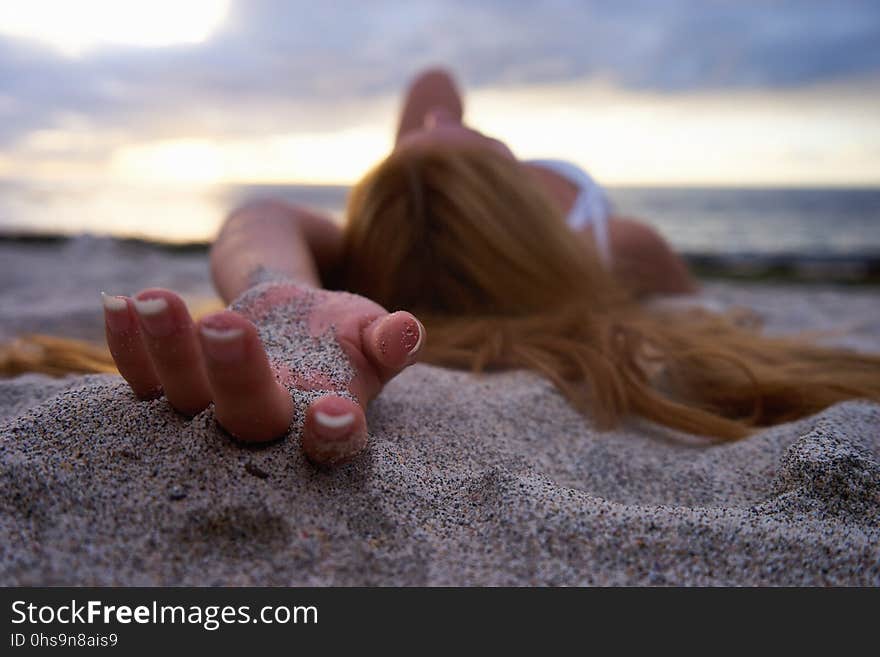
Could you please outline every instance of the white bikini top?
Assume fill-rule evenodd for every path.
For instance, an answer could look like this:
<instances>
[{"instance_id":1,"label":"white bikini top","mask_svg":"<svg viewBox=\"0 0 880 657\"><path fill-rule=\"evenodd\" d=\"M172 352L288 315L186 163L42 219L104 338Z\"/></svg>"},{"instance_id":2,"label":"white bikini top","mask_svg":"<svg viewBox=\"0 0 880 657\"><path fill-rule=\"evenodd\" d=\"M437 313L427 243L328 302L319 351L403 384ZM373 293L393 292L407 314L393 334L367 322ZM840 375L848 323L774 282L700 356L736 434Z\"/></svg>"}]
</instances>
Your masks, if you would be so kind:
<instances>
[{"instance_id":1,"label":"white bikini top","mask_svg":"<svg viewBox=\"0 0 880 657\"><path fill-rule=\"evenodd\" d=\"M569 226L578 231L590 225L600 257L606 266L611 265L611 254L608 233L608 226L610 207L604 190L588 173L578 166L568 161L552 159L528 160L529 163L551 170L567 179L578 187L580 191L566 219Z\"/></svg>"}]
</instances>

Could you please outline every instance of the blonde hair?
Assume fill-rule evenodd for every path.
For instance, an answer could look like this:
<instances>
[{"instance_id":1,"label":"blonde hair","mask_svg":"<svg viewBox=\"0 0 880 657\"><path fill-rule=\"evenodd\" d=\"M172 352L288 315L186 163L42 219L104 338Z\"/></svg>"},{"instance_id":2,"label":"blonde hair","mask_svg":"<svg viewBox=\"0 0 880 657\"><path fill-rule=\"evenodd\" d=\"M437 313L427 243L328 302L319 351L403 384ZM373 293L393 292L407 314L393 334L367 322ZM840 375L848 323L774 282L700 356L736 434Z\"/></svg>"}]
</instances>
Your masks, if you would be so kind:
<instances>
[{"instance_id":1,"label":"blonde hair","mask_svg":"<svg viewBox=\"0 0 880 657\"><path fill-rule=\"evenodd\" d=\"M43 334L24 334L0 344L0 377L9 377L31 372L40 373L59 378L68 374L111 373L119 372L107 347L90 341ZM221 309L225 306L219 299L208 299L200 297L190 300L191 314L196 318Z\"/></svg>"},{"instance_id":2,"label":"blonde hair","mask_svg":"<svg viewBox=\"0 0 880 657\"><path fill-rule=\"evenodd\" d=\"M25 334L0 345L0 376L14 376L29 372L35 372L57 377L72 373L111 373L117 371L107 348L86 341L40 334Z\"/></svg>"},{"instance_id":3,"label":"blonde hair","mask_svg":"<svg viewBox=\"0 0 880 657\"><path fill-rule=\"evenodd\" d=\"M729 318L706 312L662 311L645 309L602 264L591 243L574 235L551 199L517 163L487 149L458 148L411 148L393 153L362 180L350 194L344 238L343 287L373 299L390 310L407 309L421 318L428 332L423 361L478 372L493 369L525 368L544 374L577 409L591 414L600 428L611 428L630 413L676 429L734 440L746 436L753 427L779 423L812 414L838 401L854 398L880 399L880 357L813 345L803 339L762 337L755 327L739 326Z\"/></svg>"}]
</instances>

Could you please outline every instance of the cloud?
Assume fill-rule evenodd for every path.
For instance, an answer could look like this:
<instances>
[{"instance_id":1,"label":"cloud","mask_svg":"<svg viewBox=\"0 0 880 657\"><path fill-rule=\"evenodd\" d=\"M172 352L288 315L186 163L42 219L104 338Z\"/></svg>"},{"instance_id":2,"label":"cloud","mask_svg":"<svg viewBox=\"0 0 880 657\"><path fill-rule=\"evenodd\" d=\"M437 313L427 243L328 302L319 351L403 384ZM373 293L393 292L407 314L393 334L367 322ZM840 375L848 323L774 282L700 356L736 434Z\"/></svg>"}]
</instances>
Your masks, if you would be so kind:
<instances>
[{"instance_id":1,"label":"cloud","mask_svg":"<svg viewBox=\"0 0 880 657\"><path fill-rule=\"evenodd\" d=\"M281 0L239 0L222 28L203 44L152 49L112 47L71 58L25 40L0 37L0 144L16 143L31 131L75 125L114 133L166 138L204 134L251 135L273 132L330 129L335 120L356 120L358 100L395 93L420 66L442 63L454 69L468 88L595 78L624 88L672 94L697 91L790 87L873 76L880 74L880 4L855 0L706 1L700 0L631 1L507 0L476 2L462 0L293 2Z\"/></svg>"}]
</instances>

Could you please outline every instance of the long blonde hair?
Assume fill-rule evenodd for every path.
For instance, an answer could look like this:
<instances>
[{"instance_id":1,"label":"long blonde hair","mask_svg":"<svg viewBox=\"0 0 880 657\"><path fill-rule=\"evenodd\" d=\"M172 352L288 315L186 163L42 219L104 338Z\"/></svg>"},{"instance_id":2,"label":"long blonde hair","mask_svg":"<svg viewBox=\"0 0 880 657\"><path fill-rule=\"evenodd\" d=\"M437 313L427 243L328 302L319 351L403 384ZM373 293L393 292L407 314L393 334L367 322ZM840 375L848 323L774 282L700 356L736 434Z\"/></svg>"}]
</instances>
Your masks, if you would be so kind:
<instances>
[{"instance_id":1,"label":"long blonde hair","mask_svg":"<svg viewBox=\"0 0 880 657\"><path fill-rule=\"evenodd\" d=\"M591 244L572 233L552 199L515 162L486 149L456 148L408 149L391 154L354 188L349 198L341 285L350 291L370 297L390 310L407 309L421 318L429 332L423 359L432 364L474 370L525 368L546 375L577 409L590 413L600 428L613 427L625 416L632 413L676 429L734 440L747 435L752 427L775 424L811 414L839 401L854 398L880 399L880 357L816 346L802 339L762 337L756 329L734 324L729 318L704 312L646 310L601 263Z\"/></svg>"}]
</instances>

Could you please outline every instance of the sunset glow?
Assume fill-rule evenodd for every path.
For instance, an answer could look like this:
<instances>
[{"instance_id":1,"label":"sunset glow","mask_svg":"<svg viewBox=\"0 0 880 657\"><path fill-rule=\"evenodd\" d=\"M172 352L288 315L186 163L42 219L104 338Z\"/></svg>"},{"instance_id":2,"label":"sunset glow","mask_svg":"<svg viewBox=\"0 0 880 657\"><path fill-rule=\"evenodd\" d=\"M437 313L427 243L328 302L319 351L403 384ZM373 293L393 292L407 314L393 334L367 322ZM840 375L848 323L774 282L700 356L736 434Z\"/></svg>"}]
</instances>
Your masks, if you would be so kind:
<instances>
[{"instance_id":1,"label":"sunset glow","mask_svg":"<svg viewBox=\"0 0 880 657\"><path fill-rule=\"evenodd\" d=\"M79 0L75 2L63 0L1 0L0 5L0 33L47 44L65 55L76 56L96 47L107 44L144 47L158 47L179 44L190 44L202 42L220 25L229 10L229 0L146 0L133 2L129 0Z\"/></svg>"},{"instance_id":2,"label":"sunset glow","mask_svg":"<svg viewBox=\"0 0 880 657\"><path fill-rule=\"evenodd\" d=\"M513 12L500 0L481 8L424 0L407 9L379 3L353 17L344 3L250 2L226 0L0 0L0 176L7 178L189 184L240 183L352 183L389 151L406 82L421 66L443 64L455 73L465 94L467 123L506 142L520 158L564 158L585 167L601 182L614 185L795 186L880 184L880 73L870 68L872 19L880 31L880 12L815 5L795 12L773 3L737 3L726 8L744 24L768 28L734 33L721 22L710 35L692 11L665 9L648 3L636 10L588 3L538 5ZM688 49L679 52L680 34L690 35ZM708 4L700 16L724 11ZM614 39L627 35L625 49Z\"/></svg>"},{"instance_id":3,"label":"sunset glow","mask_svg":"<svg viewBox=\"0 0 880 657\"><path fill-rule=\"evenodd\" d=\"M520 158L560 157L577 162L606 184L697 185L868 185L880 183L880 95L857 94L844 88L767 93L695 94L671 97L623 92L608 86L573 84L478 90L469 97L467 116L479 129L507 141ZM152 140L70 130L36 131L20 142L13 167L11 154L0 160L0 170L40 178L59 176L153 183L268 183L351 184L390 150L398 98L389 96L366 121L351 126L341 119L337 130L274 133L251 137L217 136ZM82 156L105 139L110 158L97 162ZM828 97L848 97L840 107L830 107Z\"/></svg>"}]
</instances>

